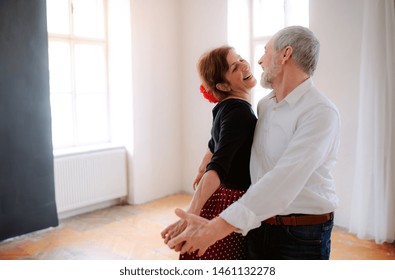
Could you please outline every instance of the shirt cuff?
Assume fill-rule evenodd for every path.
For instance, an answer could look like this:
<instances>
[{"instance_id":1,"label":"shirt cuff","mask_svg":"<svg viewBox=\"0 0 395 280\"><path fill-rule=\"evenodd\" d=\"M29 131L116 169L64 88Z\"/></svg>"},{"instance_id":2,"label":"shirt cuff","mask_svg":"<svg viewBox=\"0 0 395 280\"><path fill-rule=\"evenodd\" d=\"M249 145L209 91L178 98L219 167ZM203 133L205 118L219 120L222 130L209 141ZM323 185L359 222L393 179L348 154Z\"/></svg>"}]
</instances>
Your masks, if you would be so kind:
<instances>
[{"instance_id":1,"label":"shirt cuff","mask_svg":"<svg viewBox=\"0 0 395 280\"><path fill-rule=\"evenodd\" d=\"M242 204L240 202L236 201L222 212L219 216L227 222L237 228L237 232L243 234L245 237L250 230L260 226L261 222L253 212Z\"/></svg>"}]
</instances>

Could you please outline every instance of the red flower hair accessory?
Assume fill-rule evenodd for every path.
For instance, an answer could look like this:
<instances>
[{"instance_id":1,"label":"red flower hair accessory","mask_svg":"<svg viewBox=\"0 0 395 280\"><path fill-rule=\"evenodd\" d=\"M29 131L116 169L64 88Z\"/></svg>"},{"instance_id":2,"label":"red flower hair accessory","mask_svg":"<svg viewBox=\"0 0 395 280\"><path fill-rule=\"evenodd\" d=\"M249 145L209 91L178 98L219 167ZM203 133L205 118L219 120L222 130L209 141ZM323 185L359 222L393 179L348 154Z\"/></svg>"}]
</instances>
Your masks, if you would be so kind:
<instances>
[{"instance_id":1,"label":"red flower hair accessory","mask_svg":"<svg viewBox=\"0 0 395 280\"><path fill-rule=\"evenodd\" d=\"M200 86L200 92L203 94L204 98L208 100L209 102L213 103L217 103L220 101L213 95L214 94L210 91L207 92L204 86L203 85L202 83Z\"/></svg>"}]
</instances>

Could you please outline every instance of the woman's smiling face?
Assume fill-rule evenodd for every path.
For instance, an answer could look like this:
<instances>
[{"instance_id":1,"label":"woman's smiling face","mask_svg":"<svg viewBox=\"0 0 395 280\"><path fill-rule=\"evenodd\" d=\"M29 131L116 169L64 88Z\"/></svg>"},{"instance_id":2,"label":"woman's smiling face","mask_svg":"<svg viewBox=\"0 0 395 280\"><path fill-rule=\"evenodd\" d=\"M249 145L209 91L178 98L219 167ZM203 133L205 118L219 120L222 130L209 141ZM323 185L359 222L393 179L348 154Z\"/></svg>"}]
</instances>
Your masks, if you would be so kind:
<instances>
[{"instance_id":1,"label":"woman's smiling face","mask_svg":"<svg viewBox=\"0 0 395 280\"><path fill-rule=\"evenodd\" d=\"M231 49L227 56L227 61L229 66L229 70L227 72L225 76L227 80L232 91L237 92L241 91L244 92L248 91L255 86L257 82L253 75L252 76L251 69L249 63L245 60L238 54L236 53L234 49Z\"/></svg>"}]
</instances>

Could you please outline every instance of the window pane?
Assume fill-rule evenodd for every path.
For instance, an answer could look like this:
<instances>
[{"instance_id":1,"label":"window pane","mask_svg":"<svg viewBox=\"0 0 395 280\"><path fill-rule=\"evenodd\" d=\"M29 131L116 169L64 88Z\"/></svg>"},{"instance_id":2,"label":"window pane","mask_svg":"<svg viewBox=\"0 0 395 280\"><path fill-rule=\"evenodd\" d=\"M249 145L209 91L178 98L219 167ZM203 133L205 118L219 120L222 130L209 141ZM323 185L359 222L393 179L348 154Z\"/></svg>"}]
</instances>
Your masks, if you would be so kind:
<instances>
[{"instance_id":1,"label":"window pane","mask_svg":"<svg viewBox=\"0 0 395 280\"><path fill-rule=\"evenodd\" d=\"M50 89L52 94L61 92L66 93L70 93L72 88L71 83L71 68L70 47L68 43L53 41L49 41L49 61L50 83Z\"/></svg>"},{"instance_id":2,"label":"window pane","mask_svg":"<svg viewBox=\"0 0 395 280\"><path fill-rule=\"evenodd\" d=\"M69 0L47 0L47 24L48 32L51 33L65 34L69 34Z\"/></svg>"},{"instance_id":3,"label":"window pane","mask_svg":"<svg viewBox=\"0 0 395 280\"><path fill-rule=\"evenodd\" d=\"M261 74L262 76L263 71L261 67L258 63L257 63L264 53L264 48L267 42L261 42L263 43L259 43L255 44L254 49L254 55L253 72L254 76L257 80L258 81L258 85L253 89L253 96L254 94L253 101L254 105L256 106L260 99L265 96L271 92L271 90L263 88L260 84Z\"/></svg>"},{"instance_id":4,"label":"window pane","mask_svg":"<svg viewBox=\"0 0 395 280\"><path fill-rule=\"evenodd\" d=\"M104 11L103 0L73 0L74 31L74 34L77 36L95 38L105 38L104 25Z\"/></svg>"},{"instance_id":5,"label":"window pane","mask_svg":"<svg viewBox=\"0 0 395 280\"><path fill-rule=\"evenodd\" d=\"M50 98L51 102L52 124L52 134L53 144L54 148L60 148L69 147L73 145L73 137L74 139L73 130L73 123L72 102L72 98L70 94L57 94L55 95L51 94Z\"/></svg>"},{"instance_id":6,"label":"window pane","mask_svg":"<svg viewBox=\"0 0 395 280\"><path fill-rule=\"evenodd\" d=\"M232 0L228 0L228 18L227 22L228 26L228 44L236 48L236 52L246 59L250 61L250 42L249 44L251 34L249 33L250 27L249 1Z\"/></svg>"},{"instance_id":7,"label":"window pane","mask_svg":"<svg viewBox=\"0 0 395 280\"><path fill-rule=\"evenodd\" d=\"M253 18L254 20L253 25L254 33L253 31L254 37L268 36L272 35L279 30L284 27L284 2L277 0L254 0L253 5Z\"/></svg>"},{"instance_id":8,"label":"window pane","mask_svg":"<svg viewBox=\"0 0 395 280\"><path fill-rule=\"evenodd\" d=\"M106 65L105 52L104 47L95 45L86 45L80 44L75 46L75 81L76 91L77 95L84 93L102 93L106 92Z\"/></svg>"},{"instance_id":9,"label":"window pane","mask_svg":"<svg viewBox=\"0 0 395 280\"><path fill-rule=\"evenodd\" d=\"M89 94L77 96L76 103L78 124L77 125L77 130L78 144L82 145L87 144L93 144L107 142L109 141L109 137L107 99L105 95Z\"/></svg>"}]
</instances>

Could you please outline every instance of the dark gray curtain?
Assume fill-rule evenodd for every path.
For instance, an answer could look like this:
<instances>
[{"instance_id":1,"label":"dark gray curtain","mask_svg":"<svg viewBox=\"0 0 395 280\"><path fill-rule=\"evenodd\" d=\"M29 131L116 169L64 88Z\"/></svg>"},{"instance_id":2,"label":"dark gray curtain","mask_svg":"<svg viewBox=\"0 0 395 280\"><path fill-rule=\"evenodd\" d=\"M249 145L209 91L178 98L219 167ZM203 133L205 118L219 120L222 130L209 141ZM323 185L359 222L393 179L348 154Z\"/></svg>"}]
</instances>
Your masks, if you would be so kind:
<instances>
[{"instance_id":1,"label":"dark gray curtain","mask_svg":"<svg viewBox=\"0 0 395 280\"><path fill-rule=\"evenodd\" d=\"M0 240L30 232L58 225L55 197L52 147L51 134L51 120L49 93L48 48L46 18L46 0L0 0L0 7Z\"/></svg>"}]
</instances>

